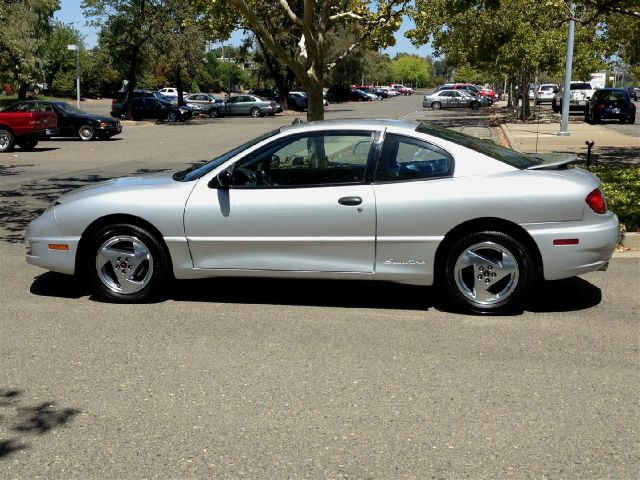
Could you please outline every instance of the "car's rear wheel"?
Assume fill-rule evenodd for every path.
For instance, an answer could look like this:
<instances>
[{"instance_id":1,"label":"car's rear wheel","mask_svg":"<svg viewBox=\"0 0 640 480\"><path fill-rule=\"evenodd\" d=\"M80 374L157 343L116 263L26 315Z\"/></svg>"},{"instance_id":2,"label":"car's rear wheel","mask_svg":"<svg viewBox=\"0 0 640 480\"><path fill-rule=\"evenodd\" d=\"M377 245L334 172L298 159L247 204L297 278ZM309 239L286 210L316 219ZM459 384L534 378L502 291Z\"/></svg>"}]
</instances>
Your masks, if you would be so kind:
<instances>
[{"instance_id":1,"label":"car's rear wheel","mask_svg":"<svg viewBox=\"0 0 640 480\"><path fill-rule=\"evenodd\" d=\"M434 102L431 104L431 108L435 110L440 110L442 108L442 104L439 102Z\"/></svg>"},{"instance_id":2,"label":"car's rear wheel","mask_svg":"<svg viewBox=\"0 0 640 480\"><path fill-rule=\"evenodd\" d=\"M480 107L480 103L477 101L473 101L470 106L472 110L478 110Z\"/></svg>"},{"instance_id":3,"label":"car's rear wheel","mask_svg":"<svg viewBox=\"0 0 640 480\"><path fill-rule=\"evenodd\" d=\"M9 130L0 128L0 152L6 152L10 151L14 148L15 144L15 138L13 134Z\"/></svg>"},{"instance_id":4,"label":"car's rear wheel","mask_svg":"<svg viewBox=\"0 0 640 480\"><path fill-rule=\"evenodd\" d=\"M630 124L634 124L635 122L635 115L633 115L629 117L629 122Z\"/></svg>"},{"instance_id":5,"label":"car's rear wheel","mask_svg":"<svg viewBox=\"0 0 640 480\"><path fill-rule=\"evenodd\" d=\"M81 125L78 129L78 136L80 140L85 141L89 141L94 139L96 134L94 128L90 125L84 124L86 125Z\"/></svg>"},{"instance_id":6,"label":"car's rear wheel","mask_svg":"<svg viewBox=\"0 0 640 480\"><path fill-rule=\"evenodd\" d=\"M262 116L262 113L260 109L261 108L255 107L251 109L250 114L252 117L257 118Z\"/></svg>"},{"instance_id":7,"label":"car's rear wheel","mask_svg":"<svg viewBox=\"0 0 640 480\"><path fill-rule=\"evenodd\" d=\"M510 313L521 307L522 301L533 279L534 267L531 255L520 241L506 233L494 231L484 231L467 235L459 240L449 249L444 266L444 282L450 298L455 306L459 306L466 311L476 313Z\"/></svg>"},{"instance_id":8,"label":"car's rear wheel","mask_svg":"<svg viewBox=\"0 0 640 480\"><path fill-rule=\"evenodd\" d=\"M168 258L162 246L156 238L146 230L135 225L123 223L111 225L103 228L94 235L91 241L91 256L87 259L89 278L97 295L108 300L126 303L143 301L155 298L162 290L169 276Z\"/></svg>"},{"instance_id":9,"label":"car's rear wheel","mask_svg":"<svg viewBox=\"0 0 640 480\"><path fill-rule=\"evenodd\" d=\"M209 117L212 118L217 118L219 117L219 113L217 109L214 108L209 111Z\"/></svg>"}]
</instances>

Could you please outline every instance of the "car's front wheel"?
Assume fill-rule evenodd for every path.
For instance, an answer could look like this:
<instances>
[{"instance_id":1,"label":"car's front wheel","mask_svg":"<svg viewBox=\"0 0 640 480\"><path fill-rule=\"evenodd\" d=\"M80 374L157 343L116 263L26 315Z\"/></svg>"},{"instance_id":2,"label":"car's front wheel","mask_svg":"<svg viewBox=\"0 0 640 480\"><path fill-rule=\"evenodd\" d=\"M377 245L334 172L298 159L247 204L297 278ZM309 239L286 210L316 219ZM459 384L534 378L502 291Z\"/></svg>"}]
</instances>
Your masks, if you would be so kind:
<instances>
[{"instance_id":1,"label":"car's front wheel","mask_svg":"<svg viewBox=\"0 0 640 480\"><path fill-rule=\"evenodd\" d=\"M213 108L209 111L209 117L212 118L217 118L219 117L219 113L217 109Z\"/></svg>"},{"instance_id":2,"label":"car's front wheel","mask_svg":"<svg viewBox=\"0 0 640 480\"><path fill-rule=\"evenodd\" d=\"M6 152L10 151L14 148L15 144L15 138L11 131L1 128L0 129L0 152Z\"/></svg>"},{"instance_id":3,"label":"car's front wheel","mask_svg":"<svg viewBox=\"0 0 640 480\"><path fill-rule=\"evenodd\" d=\"M78 136L80 140L85 141L89 141L94 139L96 134L94 128L90 125L88 125L84 124L86 125L81 125L78 130Z\"/></svg>"},{"instance_id":4,"label":"car's front wheel","mask_svg":"<svg viewBox=\"0 0 640 480\"><path fill-rule=\"evenodd\" d=\"M96 294L107 300L127 303L145 301L156 297L162 290L169 276L168 258L159 240L146 230L136 225L123 223L107 226L98 231L91 240L91 253L87 261L89 279Z\"/></svg>"},{"instance_id":5,"label":"car's front wheel","mask_svg":"<svg viewBox=\"0 0 640 480\"><path fill-rule=\"evenodd\" d=\"M177 116L175 112L171 111L167 113L166 120L169 122L176 122L177 120Z\"/></svg>"},{"instance_id":6,"label":"car's front wheel","mask_svg":"<svg viewBox=\"0 0 640 480\"><path fill-rule=\"evenodd\" d=\"M431 108L435 110L440 110L442 108L442 104L439 102L434 102L431 104Z\"/></svg>"},{"instance_id":7,"label":"car's front wheel","mask_svg":"<svg viewBox=\"0 0 640 480\"><path fill-rule=\"evenodd\" d=\"M496 231L486 231L468 234L459 240L449 249L444 266L444 283L450 298L455 306L459 306L466 311L476 313L510 313L521 307L525 295L533 280L534 268L531 256L527 249L520 241L508 234Z\"/></svg>"}]
</instances>

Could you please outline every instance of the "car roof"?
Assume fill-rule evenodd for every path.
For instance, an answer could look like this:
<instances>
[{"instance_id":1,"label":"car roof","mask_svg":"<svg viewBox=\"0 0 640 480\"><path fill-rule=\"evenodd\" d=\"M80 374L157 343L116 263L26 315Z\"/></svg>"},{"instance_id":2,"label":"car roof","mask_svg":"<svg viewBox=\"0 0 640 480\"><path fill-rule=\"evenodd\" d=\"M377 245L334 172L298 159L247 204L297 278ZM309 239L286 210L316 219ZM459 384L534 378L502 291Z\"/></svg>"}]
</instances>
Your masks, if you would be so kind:
<instances>
[{"instance_id":1,"label":"car roof","mask_svg":"<svg viewBox=\"0 0 640 480\"><path fill-rule=\"evenodd\" d=\"M333 120L324 120L305 123L299 123L282 127L281 132L287 131L302 130L307 128L330 129L340 130L341 129L379 129L387 127L395 127L415 131L418 125L414 122L410 122L401 120L379 119L337 119Z\"/></svg>"}]
</instances>

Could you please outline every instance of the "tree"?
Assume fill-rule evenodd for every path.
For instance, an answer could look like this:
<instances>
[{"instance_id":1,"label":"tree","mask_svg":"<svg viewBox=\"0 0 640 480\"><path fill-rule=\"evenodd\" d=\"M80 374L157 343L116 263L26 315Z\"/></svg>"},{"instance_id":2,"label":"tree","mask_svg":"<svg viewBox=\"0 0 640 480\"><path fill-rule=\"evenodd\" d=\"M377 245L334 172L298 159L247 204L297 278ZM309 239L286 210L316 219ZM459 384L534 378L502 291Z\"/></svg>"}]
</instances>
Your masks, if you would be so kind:
<instances>
[{"instance_id":1,"label":"tree","mask_svg":"<svg viewBox=\"0 0 640 480\"><path fill-rule=\"evenodd\" d=\"M292 70L308 94L308 120L318 120L324 118L322 103L322 90L324 79L331 66L327 60L327 47L337 28L342 27L354 34L356 40L346 48L338 60L347 55L357 47L385 47L394 43L393 33L400 27L402 16L408 9L409 0L378 0L374 12L371 1L361 0L348 1L328 0L300 0L296 3L285 0L266 2L258 0L201 0L202 5L209 16L219 15L219 8L230 5L236 8L239 14L263 44L265 48ZM285 14L293 25L292 29L299 41L299 47L295 55L280 45L264 19L269 17L269 11L275 8Z\"/></svg>"},{"instance_id":2,"label":"tree","mask_svg":"<svg viewBox=\"0 0 640 480\"><path fill-rule=\"evenodd\" d=\"M59 7L58 0L0 0L0 53L0 73L4 72L8 76L19 83L19 99L25 99L28 86L35 80L42 81L44 76L40 52L47 39L53 14Z\"/></svg>"},{"instance_id":3,"label":"tree","mask_svg":"<svg viewBox=\"0 0 640 480\"><path fill-rule=\"evenodd\" d=\"M127 107L128 115L131 116L131 104L132 94L137 86L140 73L148 64L150 59L148 55L151 47L151 40L157 31L157 26L155 14L158 0L83 0L82 7L86 15L94 18L94 25L102 27L100 38L101 44L110 51L114 60L114 66L127 81Z\"/></svg>"},{"instance_id":4,"label":"tree","mask_svg":"<svg viewBox=\"0 0 640 480\"><path fill-rule=\"evenodd\" d=\"M432 77L432 66L429 61L416 55L398 55L391 63L391 73L395 82L412 84L417 86L421 86L430 82Z\"/></svg>"}]
</instances>

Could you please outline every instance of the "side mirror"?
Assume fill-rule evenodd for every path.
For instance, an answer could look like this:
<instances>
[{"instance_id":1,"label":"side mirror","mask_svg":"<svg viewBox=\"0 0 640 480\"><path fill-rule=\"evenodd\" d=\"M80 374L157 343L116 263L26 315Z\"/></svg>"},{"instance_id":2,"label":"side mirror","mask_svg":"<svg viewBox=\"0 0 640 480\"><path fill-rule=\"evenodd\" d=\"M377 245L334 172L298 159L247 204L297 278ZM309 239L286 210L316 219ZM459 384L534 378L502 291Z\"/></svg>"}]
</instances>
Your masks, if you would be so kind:
<instances>
[{"instance_id":1,"label":"side mirror","mask_svg":"<svg viewBox=\"0 0 640 480\"><path fill-rule=\"evenodd\" d=\"M230 188L231 180L231 172L228 168L222 171L208 183L209 188L215 188L224 190L228 190Z\"/></svg>"}]
</instances>

